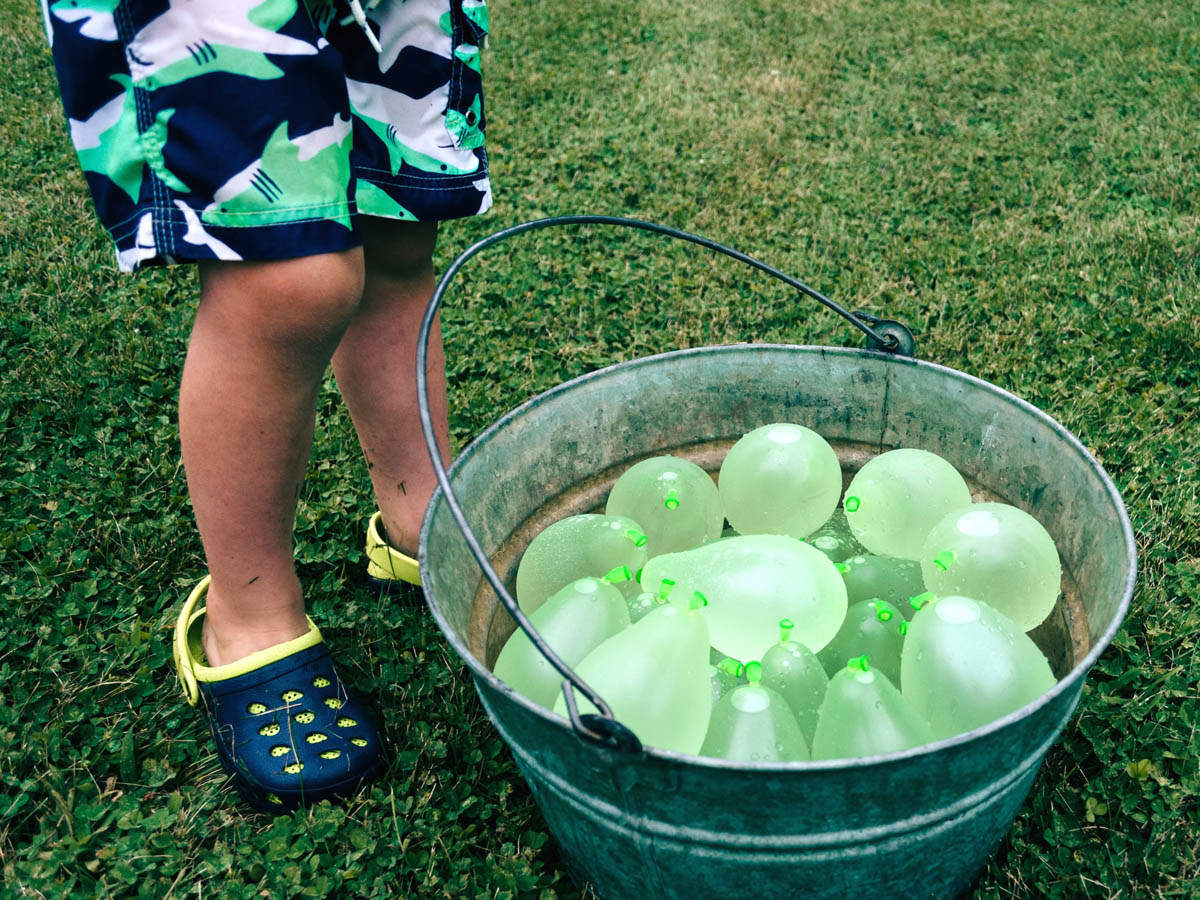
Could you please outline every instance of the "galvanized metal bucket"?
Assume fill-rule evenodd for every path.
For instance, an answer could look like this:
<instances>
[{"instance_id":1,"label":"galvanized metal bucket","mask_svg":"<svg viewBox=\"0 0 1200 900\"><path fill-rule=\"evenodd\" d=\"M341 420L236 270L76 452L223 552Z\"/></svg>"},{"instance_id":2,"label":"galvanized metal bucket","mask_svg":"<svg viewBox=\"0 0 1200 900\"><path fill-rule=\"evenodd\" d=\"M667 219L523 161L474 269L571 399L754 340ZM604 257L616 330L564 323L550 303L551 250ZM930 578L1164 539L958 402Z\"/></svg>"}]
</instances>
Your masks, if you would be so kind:
<instances>
[{"instance_id":1,"label":"galvanized metal bucket","mask_svg":"<svg viewBox=\"0 0 1200 900\"><path fill-rule=\"evenodd\" d=\"M1128 608L1135 580L1135 542L1123 504L1107 473L1075 437L1045 413L993 385L949 368L903 356L905 330L890 323L882 331L857 318L877 350L756 344L698 348L633 360L561 384L502 417L458 456L447 475L433 455L441 486L428 508L421 535L422 580L429 607L448 641L470 669L482 703L510 748L568 862L600 898L854 897L954 897L969 886L1013 820L1047 752L1075 710L1087 672L1115 634ZM1064 593L1051 619L1033 634L1060 679L1052 690L1019 711L969 733L914 750L861 759L779 764L738 764L641 747L575 674L557 662L567 681L595 702L602 715L559 718L517 694L490 673L496 655L517 621L529 630L509 592L522 551L541 528L562 516L600 509L615 477L636 460L665 453L687 456L714 472L728 447L743 433L774 420L801 423L823 434L839 453L847 480L869 457L892 447L920 447L942 455L964 473L976 498L1000 499L1031 511L1055 538L1064 566ZM437 287L422 329L422 350L437 308L457 270L475 253L517 233L562 224L615 224L682 237L755 265L850 318L849 313L795 280L711 241L645 223L581 215L526 224L483 240L454 261ZM421 354L418 364L426 442L432 448Z\"/></svg>"}]
</instances>

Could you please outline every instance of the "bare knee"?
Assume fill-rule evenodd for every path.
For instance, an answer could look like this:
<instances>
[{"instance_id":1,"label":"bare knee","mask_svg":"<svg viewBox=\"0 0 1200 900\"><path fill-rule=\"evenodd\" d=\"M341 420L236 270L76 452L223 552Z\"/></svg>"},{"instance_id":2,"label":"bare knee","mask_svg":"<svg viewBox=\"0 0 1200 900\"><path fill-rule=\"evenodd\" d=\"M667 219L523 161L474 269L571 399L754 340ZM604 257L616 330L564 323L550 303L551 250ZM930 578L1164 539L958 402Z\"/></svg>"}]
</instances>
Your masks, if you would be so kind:
<instances>
[{"instance_id":1,"label":"bare knee","mask_svg":"<svg viewBox=\"0 0 1200 900\"><path fill-rule=\"evenodd\" d=\"M368 278L380 277L398 281L411 281L429 277L432 273L432 257L437 235L437 222L416 222L370 217L365 217L361 220L364 239L364 258Z\"/></svg>"},{"instance_id":2,"label":"bare knee","mask_svg":"<svg viewBox=\"0 0 1200 900\"><path fill-rule=\"evenodd\" d=\"M362 297L364 278L362 250L357 248L348 251L273 261L205 263L201 267L201 305L198 315L214 320L232 334L242 334L293 347L330 348L335 345L354 314Z\"/></svg>"}]
</instances>

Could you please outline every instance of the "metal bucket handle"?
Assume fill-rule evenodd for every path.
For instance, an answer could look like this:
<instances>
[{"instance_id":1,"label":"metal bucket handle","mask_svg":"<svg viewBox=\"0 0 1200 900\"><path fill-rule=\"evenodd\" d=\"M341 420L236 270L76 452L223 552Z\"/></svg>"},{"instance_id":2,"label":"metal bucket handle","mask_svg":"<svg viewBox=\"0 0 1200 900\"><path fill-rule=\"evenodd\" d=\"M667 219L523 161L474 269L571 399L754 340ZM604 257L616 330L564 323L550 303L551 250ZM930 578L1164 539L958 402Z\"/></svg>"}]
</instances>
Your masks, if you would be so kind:
<instances>
[{"instance_id":1,"label":"metal bucket handle","mask_svg":"<svg viewBox=\"0 0 1200 900\"><path fill-rule=\"evenodd\" d=\"M912 357L915 343L911 330L897 321L879 319L861 311L854 314L809 286L760 261L717 242L670 227L632 219L600 215L571 215L545 218L522 223L487 236L461 253L441 276L428 303L419 330L416 355L418 407L420 423L432 465L446 503L480 569L513 619L543 656L563 678L562 689L572 727L583 739L609 749L633 753L641 752L642 744L632 731L615 719L608 704L568 666L543 640L504 585L470 527L450 485L432 427L426 373L427 350L433 322L448 287L463 265L480 251L516 235L553 226L598 224L634 228L687 241L716 251L765 272L834 311L866 335L868 349ZM600 714L579 713L572 687L581 692Z\"/></svg>"}]
</instances>

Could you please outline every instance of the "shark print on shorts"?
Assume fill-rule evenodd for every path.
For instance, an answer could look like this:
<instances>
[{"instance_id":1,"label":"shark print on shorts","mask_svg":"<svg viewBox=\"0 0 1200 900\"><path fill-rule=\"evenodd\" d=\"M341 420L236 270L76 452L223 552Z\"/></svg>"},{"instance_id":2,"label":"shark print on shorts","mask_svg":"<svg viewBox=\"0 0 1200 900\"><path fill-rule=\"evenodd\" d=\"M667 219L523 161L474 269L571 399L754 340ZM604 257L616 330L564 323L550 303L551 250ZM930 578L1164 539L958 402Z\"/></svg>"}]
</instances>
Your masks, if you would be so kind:
<instances>
[{"instance_id":1,"label":"shark print on shorts","mask_svg":"<svg viewBox=\"0 0 1200 900\"><path fill-rule=\"evenodd\" d=\"M342 250L362 243L358 221L361 214L425 222L480 214L490 208L492 198L484 140L485 118L480 58L489 25L484 0L384 0L369 11L367 25L382 49L378 54L342 0L43 0L43 12L72 140L102 223L112 236L121 270L192 260L278 259Z\"/></svg>"}]
</instances>

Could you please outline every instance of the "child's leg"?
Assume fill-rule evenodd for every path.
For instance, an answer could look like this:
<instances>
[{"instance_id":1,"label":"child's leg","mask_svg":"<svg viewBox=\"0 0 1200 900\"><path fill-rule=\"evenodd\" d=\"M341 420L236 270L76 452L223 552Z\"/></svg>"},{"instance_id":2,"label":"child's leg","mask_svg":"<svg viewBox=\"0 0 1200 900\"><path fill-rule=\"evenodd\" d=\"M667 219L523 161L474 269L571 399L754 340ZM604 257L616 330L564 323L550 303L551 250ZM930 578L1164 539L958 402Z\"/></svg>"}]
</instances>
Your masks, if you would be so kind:
<instances>
[{"instance_id":1,"label":"child's leg","mask_svg":"<svg viewBox=\"0 0 1200 900\"><path fill-rule=\"evenodd\" d=\"M212 578L204 623L204 646L210 665L221 665L307 632L302 594L293 564L292 533L298 492L309 455L314 426L316 394L329 360L362 295L362 250L358 249L281 261L201 263L201 299L191 334L180 390L180 437L190 494Z\"/></svg>"},{"instance_id":2,"label":"child's leg","mask_svg":"<svg viewBox=\"0 0 1200 900\"><path fill-rule=\"evenodd\" d=\"M334 372L354 422L364 452L389 543L402 552L415 557L421 518L436 484L418 421L415 370L417 332L434 284L432 256L437 234L437 222L419 223L364 216L361 223L364 239L365 284L362 302L333 355ZM446 381L440 327L436 327L431 337L427 365L430 406L436 433L445 459L449 447L446 398Z\"/></svg>"}]
</instances>

